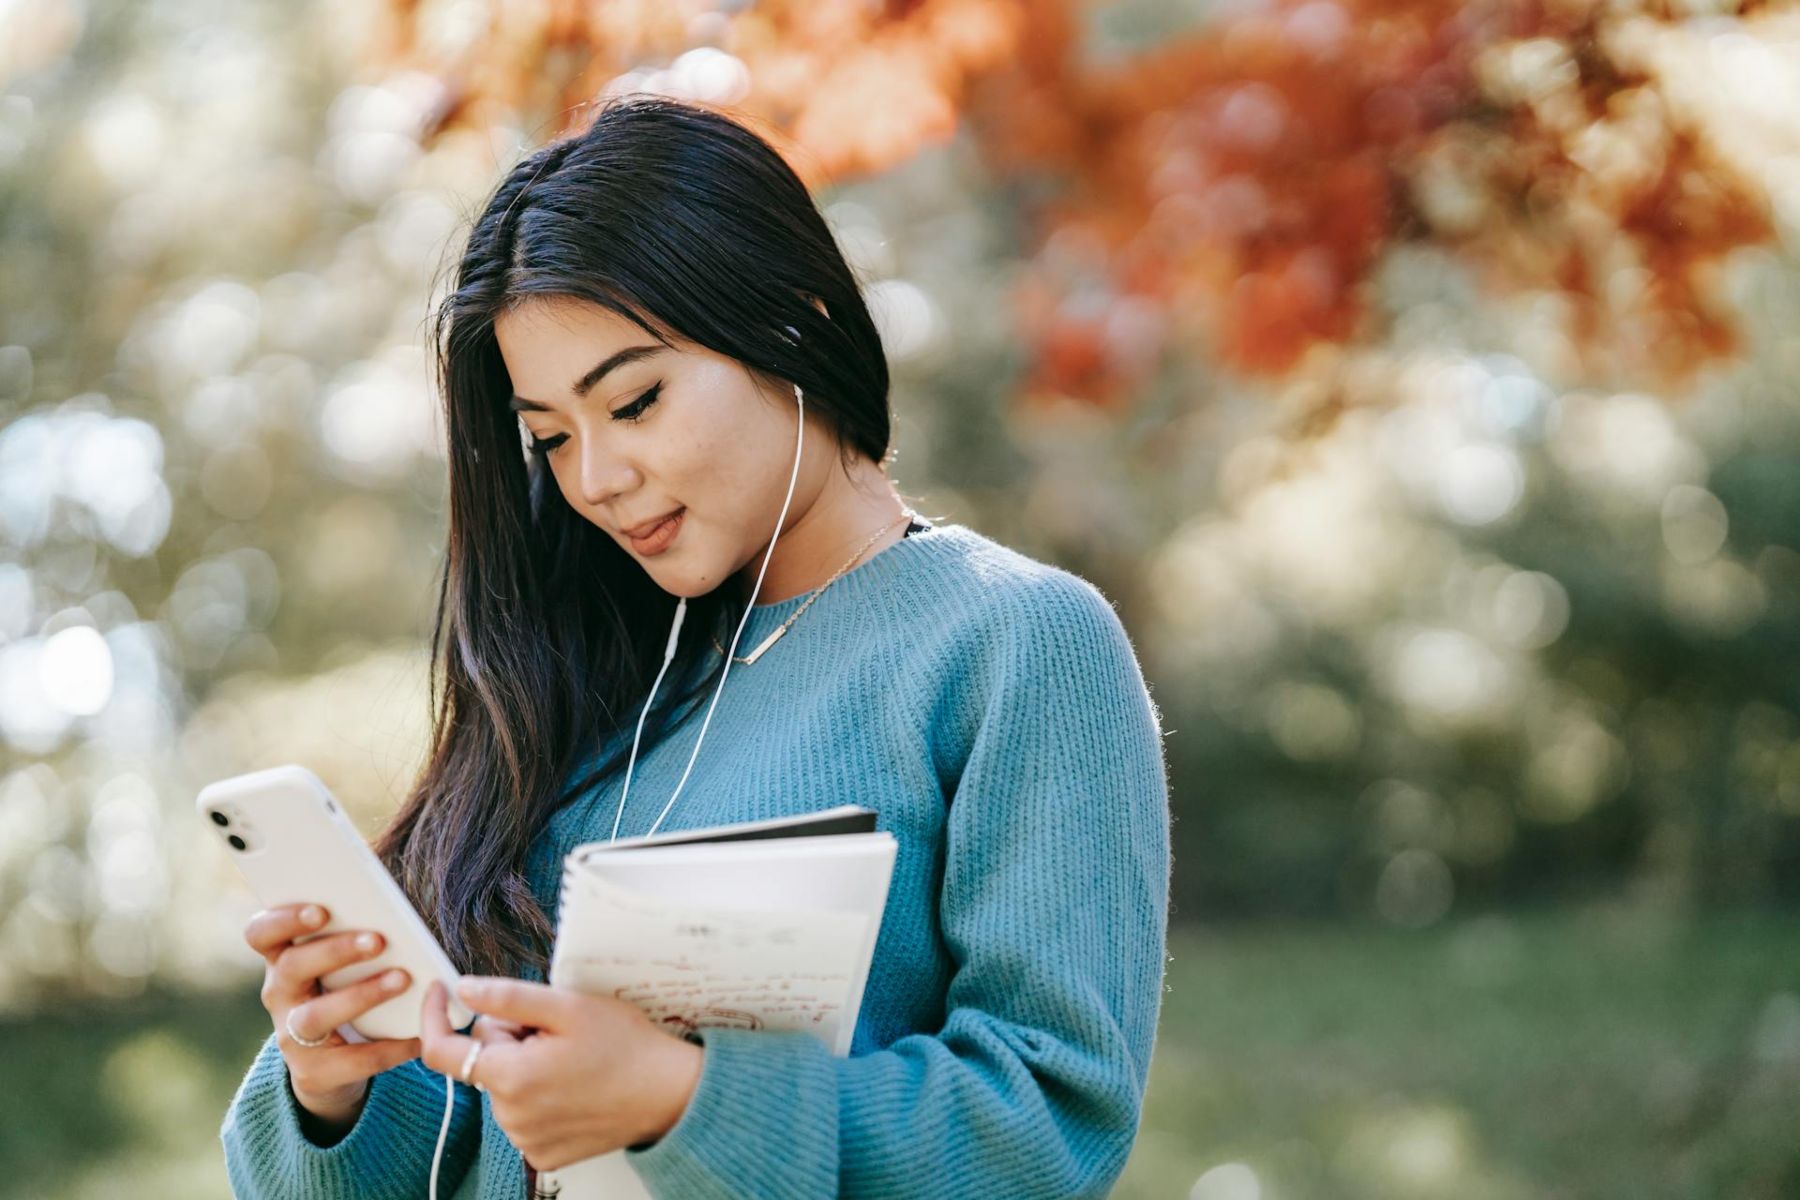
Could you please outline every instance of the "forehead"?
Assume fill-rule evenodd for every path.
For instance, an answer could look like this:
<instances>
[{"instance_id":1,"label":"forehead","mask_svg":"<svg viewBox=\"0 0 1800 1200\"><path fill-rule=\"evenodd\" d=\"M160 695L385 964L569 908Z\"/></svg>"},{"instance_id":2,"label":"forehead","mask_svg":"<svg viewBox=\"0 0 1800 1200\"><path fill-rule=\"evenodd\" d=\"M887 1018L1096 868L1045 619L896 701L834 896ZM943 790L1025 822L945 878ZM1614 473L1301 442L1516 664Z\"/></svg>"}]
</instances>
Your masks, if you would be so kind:
<instances>
[{"instance_id":1,"label":"forehead","mask_svg":"<svg viewBox=\"0 0 1800 1200\"><path fill-rule=\"evenodd\" d=\"M580 346L585 353L595 350L605 351L644 341L654 341L636 323L604 306L582 298L562 296L527 297L494 318L495 333L503 352L510 355L510 347L530 346L535 353L559 343Z\"/></svg>"},{"instance_id":2,"label":"forehead","mask_svg":"<svg viewBox=\"0 0 1800 1200\"><path fill-rule=\"evenodd\" d=\"M633 321L602 305L575 297L531 298L495 317L495 335L513 385L513 410L544 410L580 397L632 363L662 358L678 352L669 345L680 341L664 330L661 342Z\"/></svg>"}]
</instances>

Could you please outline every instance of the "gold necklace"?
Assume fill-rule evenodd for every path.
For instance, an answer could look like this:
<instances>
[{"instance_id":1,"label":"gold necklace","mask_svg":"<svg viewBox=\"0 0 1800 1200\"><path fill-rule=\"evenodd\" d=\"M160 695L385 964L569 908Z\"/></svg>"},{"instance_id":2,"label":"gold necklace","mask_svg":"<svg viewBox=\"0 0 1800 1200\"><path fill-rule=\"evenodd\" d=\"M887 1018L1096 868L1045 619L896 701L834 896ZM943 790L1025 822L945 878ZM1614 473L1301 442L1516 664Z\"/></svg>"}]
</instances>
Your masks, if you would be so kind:
<instances>
[{"instance_id":1,"label":"gold necklace","mask_svg":"<svg viewBox=\"0 0 1800 1200\"><path fill-rule=\"evenodd\" d=\"M809 596L804 603L747 656L732 656L732 662L748 664L754 662L776 642L821 593L854 565L874 542L895 526L899 521L890 521L878 530L826 581ZM727 653L715 635L712 639L715 649L722 654ZM910 509L904 511L900 519L910 521L916 514Z\"/></svg>"}]
</instances>

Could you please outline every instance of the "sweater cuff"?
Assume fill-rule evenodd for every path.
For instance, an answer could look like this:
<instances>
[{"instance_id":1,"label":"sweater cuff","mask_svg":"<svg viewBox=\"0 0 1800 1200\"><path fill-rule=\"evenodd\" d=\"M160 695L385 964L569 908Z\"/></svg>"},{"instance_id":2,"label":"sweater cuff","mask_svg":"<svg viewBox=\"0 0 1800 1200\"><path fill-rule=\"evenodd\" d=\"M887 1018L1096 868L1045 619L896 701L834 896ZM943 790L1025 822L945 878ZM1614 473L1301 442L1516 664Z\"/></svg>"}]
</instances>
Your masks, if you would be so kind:
<instances>
[{"instance_id":1,"label":"sweater cuff","mask_svg":"<svg viewBox=\"0 0 1800 1200\"><path fill-rule=\"evenodd\" d=\"M322 1148L307 1137L300 1124L301 1108L291 1089L285 1060L272 1033L257 1055L225 1117L220 1134L233 1193L242 1200L293 1195L354 1195L371 1200L416 1200L426 1189L445 1101L442 1076L422 1072L416 1060L375 1074L355 1124L333 1145ZM457 1128L467 1129L477 1118L478 1095L458 1088L450 1137L439 1165L439 1194L449 1194L471 1164L473 1147L458 1144Z\"/></svg>"},{"instance_id":2,"label":"sweater cuff","mask_svg":"<svg viewBox=\"0 0 1800 1200\"><path fill-rule=\"evenodd\" d=\"M732 1200L736 1197L832 1197L837 1191L838 1107L834 1060L821 1042L805 1032L702 1028L695 1034L704 1046L703 1068L689 1104L676 1124L656 1143L624 1150L627 1160L657 1200Z\"/></svg>"}]
</instances>

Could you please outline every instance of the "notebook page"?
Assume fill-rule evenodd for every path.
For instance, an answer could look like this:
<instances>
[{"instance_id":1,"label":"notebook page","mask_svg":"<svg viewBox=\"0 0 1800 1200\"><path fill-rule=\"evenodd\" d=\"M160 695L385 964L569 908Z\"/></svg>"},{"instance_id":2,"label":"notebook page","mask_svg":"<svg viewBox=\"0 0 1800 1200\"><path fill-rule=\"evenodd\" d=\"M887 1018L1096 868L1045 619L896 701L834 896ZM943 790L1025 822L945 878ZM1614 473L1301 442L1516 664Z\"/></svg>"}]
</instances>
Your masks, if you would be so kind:
<instances>
[{"instance_id":1,"label":"notebook page","mask_svg":"<svg viewBox=\"0 0 1800 1200\"><path fill-rule=\"evenodd\" d=\"M854 1023L851 994L860 992L859 970L870 919L855 911L745 911L683 905L643 894L592 875L572 873L566 880L550 983L554 986L629 1000L670 1031L683 1034L703 1026L807 1031L840 1055L847 1054Z\"/></svg>"}]
</instances>

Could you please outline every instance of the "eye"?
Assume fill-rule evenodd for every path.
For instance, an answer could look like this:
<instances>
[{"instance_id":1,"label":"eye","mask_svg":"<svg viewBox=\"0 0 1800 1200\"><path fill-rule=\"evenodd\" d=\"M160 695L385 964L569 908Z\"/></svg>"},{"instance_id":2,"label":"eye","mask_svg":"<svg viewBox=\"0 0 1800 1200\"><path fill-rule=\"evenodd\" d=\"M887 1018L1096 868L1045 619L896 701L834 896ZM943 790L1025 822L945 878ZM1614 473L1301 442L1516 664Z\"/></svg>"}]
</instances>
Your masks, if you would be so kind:
<instances>
[{"instance_id":1,"label":"eye","mask_svg":"<svg viewBox=\"0 0 1800 1200\"><path fill-rule=\"evenodd\" d=\"M634 422L642 418L643 414L657 402L662 384L661 380L628 404L610 414L615 421ZM528 448L533 454L546 455L563 445L569 439L567 434L558 434L546 439L538 439L529 435Z\"/></svg>"},{"instance_id":2,"label":"eye","mask_svg":"<svg viewBox=\"0 0 1800 1200\"><path fill-rule=\"evenodd\" d=\"M638 420L658 399L663 382L659 381L631 403L613 412L613 419L630 422Z\"/></svg>"}]
</instances>

